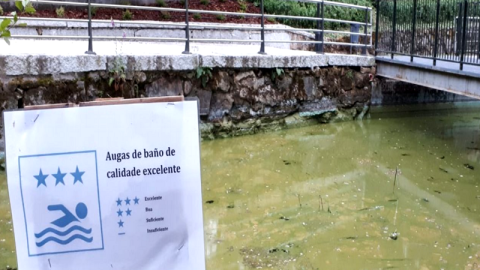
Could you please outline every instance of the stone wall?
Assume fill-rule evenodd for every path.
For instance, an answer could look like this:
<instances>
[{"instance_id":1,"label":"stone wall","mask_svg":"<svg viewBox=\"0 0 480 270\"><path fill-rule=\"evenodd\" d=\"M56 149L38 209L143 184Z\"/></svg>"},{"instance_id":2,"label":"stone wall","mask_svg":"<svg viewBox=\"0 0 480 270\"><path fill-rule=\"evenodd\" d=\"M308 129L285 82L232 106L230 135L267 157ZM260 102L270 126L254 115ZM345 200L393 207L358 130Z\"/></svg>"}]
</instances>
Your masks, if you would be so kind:
<instances>
[{"instance_id":1,"label":"stone wall","mask_svg":"<svg viewBox=\"0 0 480 270\"><path fill-rule=\"evenodd\" d=\"M256 133L265 130L273 130L312 123L325 123L333 121L358 119L363 117L368 110L371 96L370 74L375 72L370 68L330 67L307 69L213 69L210 76L198 78L197 71L140 71L128 73L125 81L118 80L109 86L109 80L114 74L104 71L42 76L4 76L0 85L0 98L1 110L33 105L89 101L99 98L114 97L122 97L126 98L183 95L188 98L199 98L200 104L202 138L210 139Z\"/></svg>"}]
</instances>

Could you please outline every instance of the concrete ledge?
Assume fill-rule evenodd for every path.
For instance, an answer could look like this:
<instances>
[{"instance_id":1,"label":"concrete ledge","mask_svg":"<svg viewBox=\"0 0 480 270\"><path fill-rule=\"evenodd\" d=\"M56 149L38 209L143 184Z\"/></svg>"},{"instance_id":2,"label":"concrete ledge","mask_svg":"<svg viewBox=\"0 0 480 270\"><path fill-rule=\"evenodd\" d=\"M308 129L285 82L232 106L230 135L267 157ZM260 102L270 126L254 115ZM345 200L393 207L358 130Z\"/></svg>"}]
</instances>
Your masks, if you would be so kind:
<instances>
[{"instance_id":1,"label":"concrete ledge","mask_svg":"<svg viewBox=\"0 0 480 270\"><path fill-rule=\"evenodd\" d=\"M373 66L375 62L374 57L353 55L319 54L303 51L289 50L267 47L267 55L258 55L259 46L247 45L222 45L193 43L191 47L192 54L182 54L184 43L171 43L112 41L95 41L94 46L95 56L83 54L87 48L87 40L34 40L14 39L10 47L4 43L0 43L0 63L5 62L5 68L0 69L0 75L14 76L23 75L42 75L105 70L117 57L121 58L130 70L154 71L175 70L193 70L199 67L249 69L266 68L309 68L329 66Z\"/></svg>"}]
</instances>

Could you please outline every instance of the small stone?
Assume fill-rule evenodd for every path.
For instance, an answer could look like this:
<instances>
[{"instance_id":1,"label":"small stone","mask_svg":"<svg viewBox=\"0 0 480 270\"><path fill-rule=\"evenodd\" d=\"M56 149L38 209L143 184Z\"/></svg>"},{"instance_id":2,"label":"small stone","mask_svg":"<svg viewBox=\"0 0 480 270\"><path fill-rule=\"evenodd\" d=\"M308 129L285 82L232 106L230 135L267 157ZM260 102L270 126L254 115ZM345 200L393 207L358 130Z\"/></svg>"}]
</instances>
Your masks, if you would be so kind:
<instances>
[{"instance_id":1,"label":"small stone","mask_svg":"<svg viewBox=\"0 0 480 270\"><path fill-rule=\"evenodd\" d=\"M184 81L183 86L183 92L185 96L187 96L191 93L192 87L192 83L189 81Z\"/></svg>"},{"instance_id":2,"label":"small stone","mask_svg":"<svg viewBox=\"0 0 480 270\"><path fill-rule=\"evenodd\" d=\"M145 82L147 78L146 74L143 72L135 72L134 77L136 82L141 83Z\"/></svg>"},{"instance_id":3,"label":"small stone","mask_svg":"<svg viewBox=\"0 0 480 270\"><path fill-rule=\"evenodd\" d=\"M230 88L231 88L232 80L228 73L224 71L219 71L214 75L213 80L215 89L225 92L229 92Z\"/></svg>"}]
</instances>

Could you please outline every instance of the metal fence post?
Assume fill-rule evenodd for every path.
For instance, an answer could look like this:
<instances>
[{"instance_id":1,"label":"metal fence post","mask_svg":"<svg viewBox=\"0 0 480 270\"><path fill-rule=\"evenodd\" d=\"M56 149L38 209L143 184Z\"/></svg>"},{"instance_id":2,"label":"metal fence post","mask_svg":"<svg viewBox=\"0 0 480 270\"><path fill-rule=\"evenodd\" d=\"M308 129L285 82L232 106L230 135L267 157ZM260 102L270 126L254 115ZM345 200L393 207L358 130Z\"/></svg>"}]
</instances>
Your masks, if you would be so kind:
<instances>
[{"instance_id":1,"label":"metal fence post","mask_svg":"<svg viewBox=\"0 0 480 270\"><path fill-rule=\"evenodd\" d=\"M458 9L458 17L455 19L456 23L455 27L456 29L456 40L455 55L459 57L462 45L462 33L463 25L462 27L463 19L463 3L461 2L459 3L458 4L459 8Z\"/></svg>"},{"instance_id":2,"label":"metal fence post","mask_svg":"<svg viewBox=\"0 0 480 270\"><path fill-rule=\"evenodd\" d=\"M410 58L410 62L413 62L413 60L415 52L415 42L416 28L417 10L417 0L414 0L413 11L413 19L412 30L411 43Z\"/></svg>"},{"instance_id":3,"label":"metal fence post","mask_svg":"<svg viewBox=\"0 0 480 270\"><path fill-rule=\"evenodd\" d=\"M182 52L182 54L191 54L190 49L190 43L189 18L189 0L185 0L185 11L186 9L185 16L185 25L186 23L185 30L186 40L185 47L185 51Z\"/></svg>"},{"instance_id":4,"label":"metal fence post","mask_svg":"<svg viewBox=\"0 0 480 270\"><path fill-rule=\"evenodd\" d=\"M467 28L468 20L468 0L464 0L464 12L462 32L462 43L461 47L460 66L460 70L463 70L465 50L466 48L466 39L468 27Z\"/></svg>"},{"instance_id":5,"label":"metal fence post","mask_svg":"<svg viewBox=\"0 0 480 270\"><path fill-rule=\"evenodd\" d=\"M365 46L362 49L362 53L363 55L367 55L368 37L368 18L369 10L367 7L365 10L365 17L364 34L364 42Z\"/></svg>"},{"instance_id":6,"label":"metal fence post","mask_svg":"<svg viewBox=\"0 0 480 270\"><path fill-rule=\"evenodd\" d=\"M316 32L316 40L317 42L321 42L320 44L318 43L315 45L316 49L316 52L321 54L324 53L324 43L323 45L324 37L324 31L323 33L324 27L324 5L323 1L319 3L317 3L317 18L319 18L322 20L317 20L317 30L321 30L321 32Z\"/></svg>"},{"instance_id":7,"label":"metal fence post","mask_svg":"<svg viewBox=\"0 0 480 270\"><path fill-rule=\"evenodd\" d=\"M380 5L380 0L376 0L376 11L377 9L376 18L376 22L375 39L375 56L377 56L378 52L377 53L378 47L379 39L378 41L379 35L379 23Z\"/></svg>"},{"instance_id":8,"label":"metal fence post","mask_svg":"<svg viewBox=\"0 0 480 270\"><path fill-rule=\"evenodd\" d=\"M439 25L440 7L440 0L437 0L436 18L435 27L435 38L434 49L434 53L433 66L436 66L438 51L438 46L439 36L438 38L439 32Z\"/></svg>"},{"instance_id":9,"label":"metal fence post","mask_svg":"<svg viewBox=\"0 0 480 270\"><path fill-rule=\"evenodd\" d=\"M264 0L261 0L261 47L259 53L260 54L264 55L266 54L265 49L265 35L264 14Z\"/></svg>"},{"instance_id":10,"label":"metal fence post","mask_svg":"<svg viewBox=\"0 0 480 270\"><path fill-rule=\"evenodd\" d=\"M392 0L394 1L393 13L393 17L392 24L393 22L392 32L392 36L391 53L391 57L393 60L394 56L395 49L396 29L396 16L397 2L396 0Z\"/></svg>"},{"instance_id":11,"label":"metal fence post","mask_svg":"<svg viewBox=\"0 0 480 270\"><path fill-rule=\"evenodd\" d=\"M89 40L88 49L85 53L85 54L96 55L95 51L94 53L93 50L93 39L92 28L91 5L91 0L88 0L88 30Z\"/></svg>"}]
</instances>

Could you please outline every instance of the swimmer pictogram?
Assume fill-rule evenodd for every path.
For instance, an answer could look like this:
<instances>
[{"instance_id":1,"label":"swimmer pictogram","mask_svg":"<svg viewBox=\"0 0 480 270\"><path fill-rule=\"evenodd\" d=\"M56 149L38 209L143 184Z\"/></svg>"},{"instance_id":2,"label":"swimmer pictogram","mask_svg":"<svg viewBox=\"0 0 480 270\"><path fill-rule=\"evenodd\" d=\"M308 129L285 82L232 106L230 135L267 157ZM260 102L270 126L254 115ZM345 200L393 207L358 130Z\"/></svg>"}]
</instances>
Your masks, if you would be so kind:
<instances>
[{"instance_id":1,"label":"swimmer pictogram","mask_svg":"<svg viewBox=\"0 0 480 270\"><path fill-rule=\"evenodd\" d=\"M52 205L48 206L48 211L58 211L63 212L64 216L53 221L50 223L59 228L63 228L67 227L73 223L75 224L63 231L58 230L54 227L48 227L39 233L36 233L35 236L39 242L36 242L37 247L41 247L50 242L54 242L60 245L66 245L77 239L86 242L90 243L93 241L93 237L85 237L91 235L92 229L88 229L81 226L80 220L85 219L88 213L88 207L83 203L78 203L75 210L76 216L69 211L64 205ZM40 239L47 235L49 236L42 240ZM64 236L69 238L61 240Z\"/></svg>"}]
</instances>

